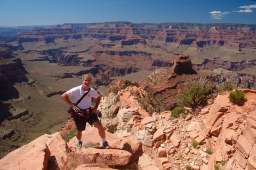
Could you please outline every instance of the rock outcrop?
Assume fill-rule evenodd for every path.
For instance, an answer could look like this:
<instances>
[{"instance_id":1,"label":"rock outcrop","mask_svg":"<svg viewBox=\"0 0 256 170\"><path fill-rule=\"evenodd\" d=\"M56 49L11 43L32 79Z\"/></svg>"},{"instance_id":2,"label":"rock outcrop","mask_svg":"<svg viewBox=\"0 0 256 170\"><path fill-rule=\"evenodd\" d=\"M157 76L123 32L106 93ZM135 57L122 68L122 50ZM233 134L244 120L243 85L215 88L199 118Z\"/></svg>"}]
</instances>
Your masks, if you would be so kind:
<instances>
[{"instance_id":1,"label":"rock outcrop","mask_svg":"<svg viewBox=\"0 0 256 170\"><path fill-rule=\"evenodd\" d=\"M193 70L192 65L192 63L189 57L190 56L179 55L176 59L174 63L173 70L174 73L179 74L195 74L196 72L197 71Z\"/></svg>"},{"instance_id":2,"label":"rock outcrop","mask_svg":"<svg viewBox=\"0 0 256 170\"><path fill-rule=\"evenodd\" d=\"M151 73L146 79L142 80L140 84L143 89L149 94L150 94L155 101L156 101L154 107L158 110L164 111L165 110L169 110L175 107L176 103L176 98L185 87L187 82L197 81L199 78L192 66L190 58L187 56L176 54L175 56L175 60L171 62L171 67L169 67L158 69Z\"/></svg>"},{"instance_id":3,"label":"rock outcrop","mask_svg":"<svg viewBox=\"0 0 256 170\"><path fill-rule=\"evenodd\" d=\"M145 166L155 168L166 169L214 169L218 168L229 169L255 169L255 146L256 138L255 115L256 105L255 101L256 97L256 91L245 90L247 101L243 106L238 106L230 103L228 93L220 94L216 97L213 103L204 108L196 115L188 115L182 118L176 119L171 118L171 112L167 111L158 113L150 113L147 115L139 114L140 120L135 123L133 118L137 111L132 109L135 106L129 105L129 97L123 100L128 104L127 108L121 109L111 118L117 121L115 132L118 136L132 135L138 139L142 143L144 155L150 154L149 159L157 164L146 163L141 167ZM110 114L116 109L106 109L109 107L103 107L105 111ZM102 105L107 106L107 100ZM126 88L122 93L129 90ZM117 106L121 106L119 101Z\"/></svg>"},{"instance_id":4,"label":"rock outcrop","mask_svg":"<svg viewBox=\"0 0 256 170\"><path fill-rule=\"evenodd\" d=\"M246 25L214 25L176 24L139 24L124 22L108 22L110 23L86 24L65 24L50 28L41 28L19 34L18 39L20 43L27 42L43 41L47 43L52 43L58 38L62 38L66 40L73 39L94 38L100 40L109 40L112 42L120 41L122 46L123 45L145 44L147 40L156 40L168 43L176 43L182 45L190 45L195 47L202 48L213 45L218 46L222 46L233 47L238 49L247 48L255 48L255 27Z\"/></svg>"},{"instance_id":5,"label":"rock outcrop","mask_svg":"<svg viewBox=\"0 0 256 170\"><path fill-rule=\"evenodd\" d=\"M0 169L2 170L35 169L41 170L52 169L58 169L63 170L89 168L94 167L100 169L100 167L104 168L113 167L125 167L137 160L142 153L141 147L141 143L134 138L128 137L123 139L116 136L108 132L106 136L112 149L99 149L92 147L97 145L100 140L96 128L89 128L83 132L83 141L87 141L83 144L88 145L88 148L84 148L78 149L76 146L76 139L74 138L70 140L68 144L66 142L63 138L63 133L58 132L51 135L46 134L41 136L28 144L27 144L16 150L11 152L0 160Z\"/></svg>"}]
</instances>

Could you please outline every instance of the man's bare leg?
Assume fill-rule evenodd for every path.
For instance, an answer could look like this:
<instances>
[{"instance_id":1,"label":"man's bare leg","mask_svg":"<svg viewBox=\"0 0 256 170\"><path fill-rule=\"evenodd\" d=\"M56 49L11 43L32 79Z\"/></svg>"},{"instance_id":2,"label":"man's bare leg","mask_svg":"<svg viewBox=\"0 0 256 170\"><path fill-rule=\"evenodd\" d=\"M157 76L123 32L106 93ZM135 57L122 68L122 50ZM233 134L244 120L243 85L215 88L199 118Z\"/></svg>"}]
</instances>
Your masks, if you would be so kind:
<instances>
[{"instance_id":1,"label":"man's bare leg","mask_svg":"<svg viewBox=\"0 0 256 170\"><path fill-rule=\"evenodd\" d=\"M82 131L77 131L77 132L76 136L78 141L81 141L82 135Z\"/></svg>"},{"instance_id":2,"label":"man's bare leg","mask_svg":"<svg viewBox=\"0 0 256 170\"><path fill-rule=\"evenodd\" d=\"M102 148L107 148L108 146L108 142L107 144L105 130L101 123L100 122L96 122L92 125L97 128L99 135L100 136L102 141L101 140L101 144L100 144Z\"/></svg>"},{"instance_id":3,"label":"man's bare leg","mask_svg":"<svg viewBox=\"0 0 256 170\"><path fill-rule=\"evenodd\" d=\"M102 140L105 140L105 135L106 137L105 132L105 130L101 123L100 122L96 122L92 125L98 129L99 136L100 136Z\"/></svg>"}]
</instances>

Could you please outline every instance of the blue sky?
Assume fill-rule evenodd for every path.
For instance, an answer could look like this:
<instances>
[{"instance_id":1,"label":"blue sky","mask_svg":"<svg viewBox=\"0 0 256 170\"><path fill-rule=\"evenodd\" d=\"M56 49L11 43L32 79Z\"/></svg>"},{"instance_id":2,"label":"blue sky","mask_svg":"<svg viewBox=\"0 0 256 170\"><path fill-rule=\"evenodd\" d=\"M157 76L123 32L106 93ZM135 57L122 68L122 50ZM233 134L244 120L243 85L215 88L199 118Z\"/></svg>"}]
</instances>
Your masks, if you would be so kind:
<instances>
[{"instance_id":1,"label":"blue sky","mask_svg":"<svg viewBox=\"0 0 256 170\"><path fill-rule=\"evenodd\" d=\"M256 0L0 0L0 26L13 26L36 25L50 25L68 23L87 23L94 22L117 21L146 22L160 23L163 22L179 22L212 23L239 23L256 24Z\"/></svg>"}]
</instances>

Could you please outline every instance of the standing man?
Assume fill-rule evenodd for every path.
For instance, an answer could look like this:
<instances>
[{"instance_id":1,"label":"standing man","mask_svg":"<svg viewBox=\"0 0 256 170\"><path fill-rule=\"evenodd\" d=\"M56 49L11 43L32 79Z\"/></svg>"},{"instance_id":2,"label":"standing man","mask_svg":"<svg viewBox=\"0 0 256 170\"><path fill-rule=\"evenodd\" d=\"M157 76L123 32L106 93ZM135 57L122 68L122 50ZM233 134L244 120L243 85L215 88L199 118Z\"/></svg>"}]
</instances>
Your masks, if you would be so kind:
<instances>
[{"instance_id":1,"label":"standing man","mask_svg":"<svg viewBox=\"0 0 256 170\"><path fill-rule=\"evenodd\" d=\"M71 115L76 125L77 130L77 134L76 137L78 141L77 144L77 148L81 148L83 144L81 140L82 136L82 131L85 130L86 124L87 121L90 125L92 125L98 129L99 136L100 136L102 140L100 143L100 147L102 148L106 148L108 147L108 143L105 138L105 131L101 123L98 118L97 111L97 109L101 99L101 95L94 89L90 87L91 82L92 80L92 76L88 74L84 74L83 77L82 84L69 90L63 94L62 95L63 100L72 108L73 112ZM94 107L92 107L92 99L95 99L96 103ZM76 104L79 100L80 99L80 103Z\"/></svg>"}]
</instances>

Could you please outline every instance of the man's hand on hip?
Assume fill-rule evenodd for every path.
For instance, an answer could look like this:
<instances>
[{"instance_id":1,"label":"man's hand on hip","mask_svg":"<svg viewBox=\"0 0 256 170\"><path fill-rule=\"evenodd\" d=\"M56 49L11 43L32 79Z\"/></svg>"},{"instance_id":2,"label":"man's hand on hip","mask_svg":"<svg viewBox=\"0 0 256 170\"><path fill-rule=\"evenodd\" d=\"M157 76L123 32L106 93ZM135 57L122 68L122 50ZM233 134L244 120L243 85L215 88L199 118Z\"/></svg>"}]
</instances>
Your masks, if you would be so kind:
<instances>
[{"instance_id":1,"label":"man's hand on hip","mask_svg":"<svg viewBox=\"0 0 256 170\"><path fill-rule=\"evenodd\" d=\"M80 108L75 105L73 105L72 108L75 112L80 112L81 111Z\"/></svg>"}]
</instances>

